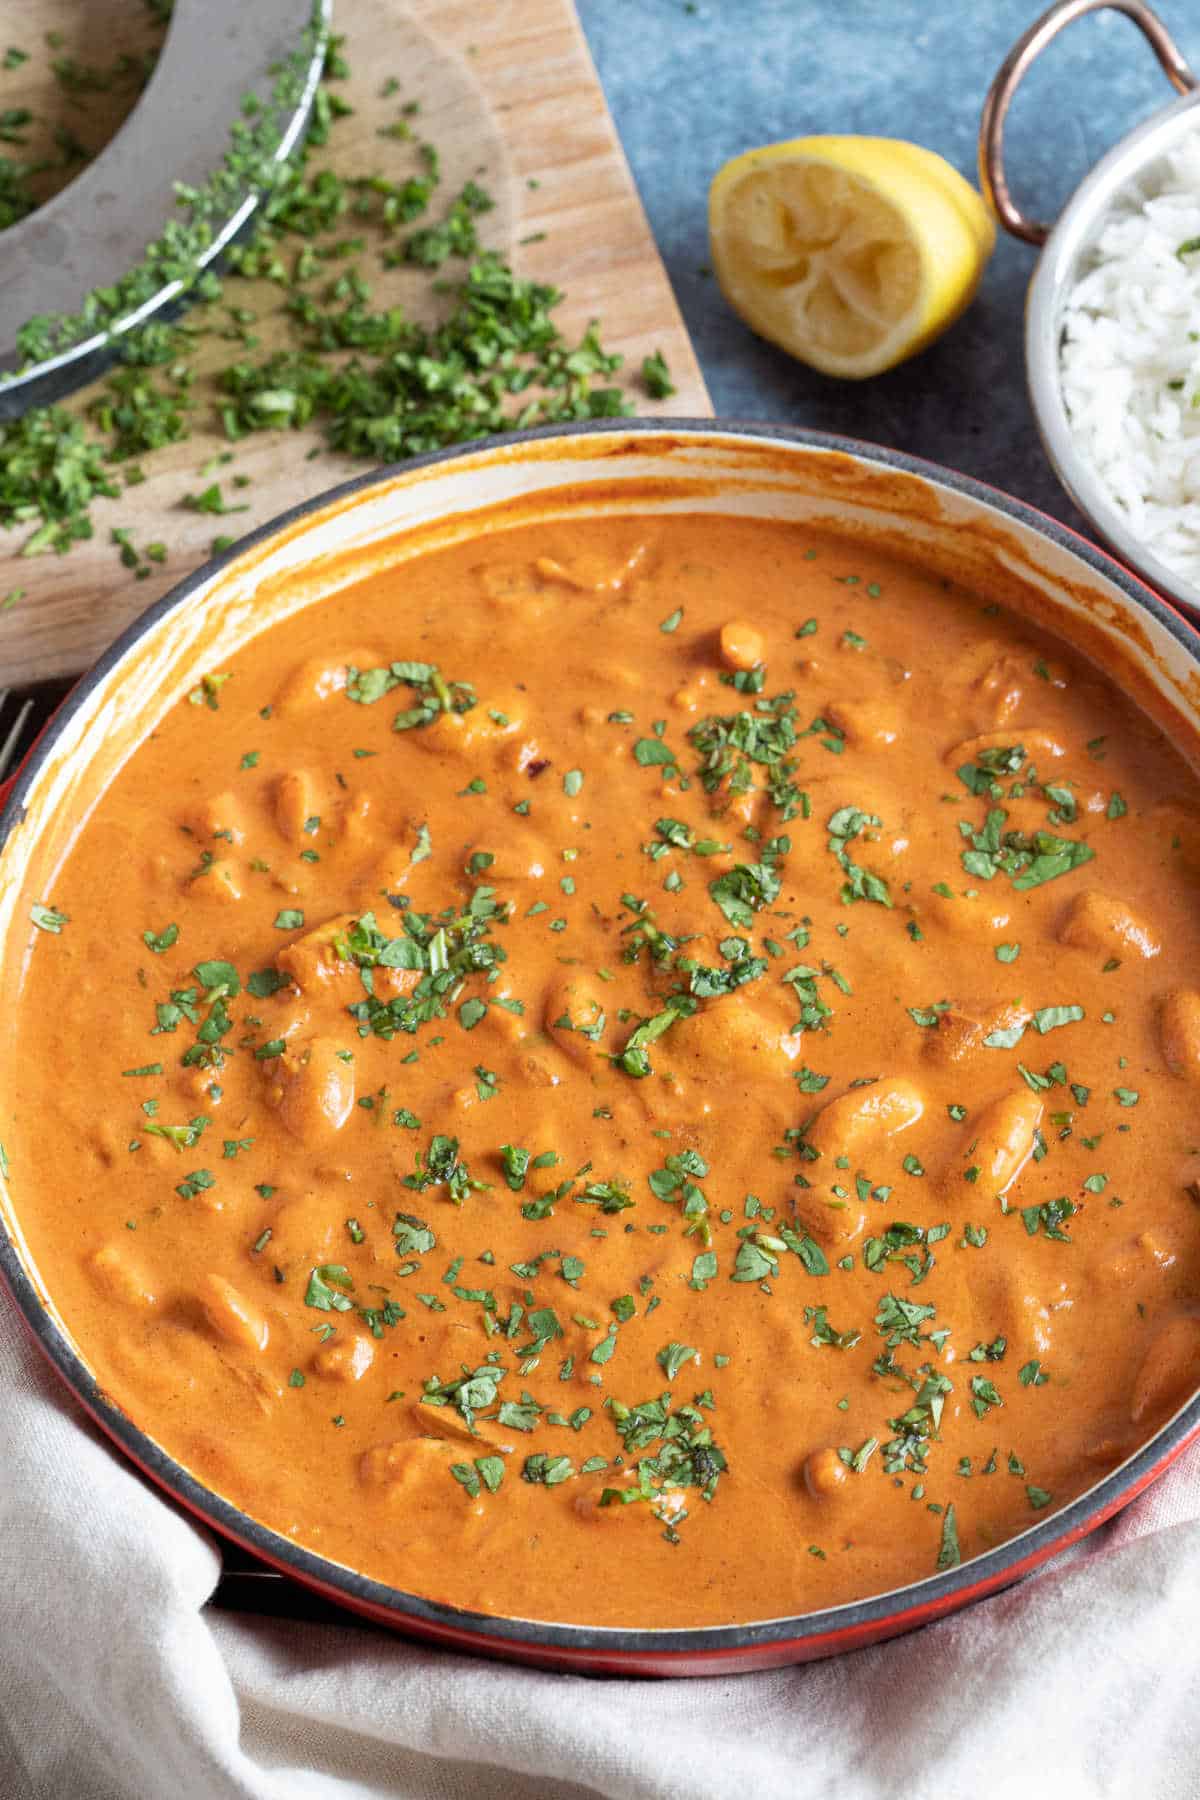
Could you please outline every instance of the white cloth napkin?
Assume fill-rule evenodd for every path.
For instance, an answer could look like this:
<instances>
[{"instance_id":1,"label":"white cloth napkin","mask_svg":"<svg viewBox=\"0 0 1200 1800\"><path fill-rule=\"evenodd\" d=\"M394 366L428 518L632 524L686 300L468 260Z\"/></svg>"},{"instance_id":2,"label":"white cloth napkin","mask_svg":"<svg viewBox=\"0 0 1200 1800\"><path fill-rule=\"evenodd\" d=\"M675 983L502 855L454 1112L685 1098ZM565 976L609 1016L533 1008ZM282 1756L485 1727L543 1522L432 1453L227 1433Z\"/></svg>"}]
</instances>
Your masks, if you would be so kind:
<instances>
[{"instance_id":1,"label":"white cloth napkin","mask_svg":"<svg viewBox=\"0 0 1200 1800\"><path fill-rule=\"evenodd\" d=\"M595 1795L611 1800L995 1800L1194 1800L1200 1792L1200 1446L1122 1516L1018 1587L903 1639L826 1662L761 1675L651 1683L555 1676L459 1657L366 1629L272 1621L204 1609L220 1571L215 1541L160 1498L91 1427L32 1346L7 1296L0 1296L0 1393L5 1441L0 1468L0 1800L510 1800L566 1800Z\"/></svg>"}]
</instances>

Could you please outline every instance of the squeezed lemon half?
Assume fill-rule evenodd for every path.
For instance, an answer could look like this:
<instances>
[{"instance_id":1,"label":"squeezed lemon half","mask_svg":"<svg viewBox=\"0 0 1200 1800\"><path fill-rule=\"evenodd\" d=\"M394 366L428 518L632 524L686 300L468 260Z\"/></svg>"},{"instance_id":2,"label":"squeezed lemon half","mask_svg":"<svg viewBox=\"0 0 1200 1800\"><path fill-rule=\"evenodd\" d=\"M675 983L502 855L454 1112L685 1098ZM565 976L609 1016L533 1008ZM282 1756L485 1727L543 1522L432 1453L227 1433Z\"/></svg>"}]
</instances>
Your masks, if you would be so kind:
<instances>
[{"instance_id":1,"label":"squeezed lemon half","mask_svg":"<svg viewBox=\"0 0 1200 1800\"><path fill-rule=\"evenodd\" d=\"M713 266L727 300L755 331L821 372L848 378L865 378L893 367L926 346L958 317L972 299L995 242L995 228L979 194L950 164L933 152L901 140L860 136L813 136L751 150L725 164L710 186L709 221Z\"/></svg>"}]
</instances>

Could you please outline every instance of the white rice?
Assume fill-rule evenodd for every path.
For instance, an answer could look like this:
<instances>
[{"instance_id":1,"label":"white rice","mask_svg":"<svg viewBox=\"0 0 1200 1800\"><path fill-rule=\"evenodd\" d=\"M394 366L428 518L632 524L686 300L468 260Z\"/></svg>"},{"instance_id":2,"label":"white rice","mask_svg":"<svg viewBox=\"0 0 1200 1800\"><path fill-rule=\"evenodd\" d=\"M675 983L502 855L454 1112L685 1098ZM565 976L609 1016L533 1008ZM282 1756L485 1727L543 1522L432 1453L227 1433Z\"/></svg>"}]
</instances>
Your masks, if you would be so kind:
<instances>
[{"instance_id":1,"label":"white rice","mask_svg":"<svg viewBox=\"0 0 1200 1800\"><path fill-rule=\"evenodd\" d=\"M1103 482L1138 540L1170 568L1200 587L1200 248L1180 256L1180 246L1200 238L1200 133L1153 168L1119 200L1066 303L1061 358L1062 393L1078 449Z\"/></svg>"}]
</instances>

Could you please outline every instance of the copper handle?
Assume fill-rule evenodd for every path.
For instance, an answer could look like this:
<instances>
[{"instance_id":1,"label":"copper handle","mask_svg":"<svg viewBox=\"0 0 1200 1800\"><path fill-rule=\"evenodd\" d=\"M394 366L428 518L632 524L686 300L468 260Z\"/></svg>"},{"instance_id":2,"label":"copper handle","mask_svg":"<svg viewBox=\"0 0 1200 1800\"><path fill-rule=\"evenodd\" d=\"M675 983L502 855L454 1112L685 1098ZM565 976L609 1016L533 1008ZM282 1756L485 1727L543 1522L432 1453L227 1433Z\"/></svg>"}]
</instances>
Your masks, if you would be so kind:
<instances>
[{"instance_id":1,"label":"copper handle","mask_svg":"<svg viewBox=\"0 0 1200 1800\"><path fill-rule=\"evenodd\" d=\"M987 94L981 118L979 141L979 171L982 193L1000 224L1011 234L1038 247L1045 243L1052 226L1026 217L1012 197L1004 167L1003 136L1008 111L1019 84L1038 56L1063 29L1090 11L1117 10L1133 21L1148 41L1169 81L1181 95L1195 90L1200 83L1159 17L1141 0L1057 0L1017 41L999 70Z\"/></svg>"}]
</instances>

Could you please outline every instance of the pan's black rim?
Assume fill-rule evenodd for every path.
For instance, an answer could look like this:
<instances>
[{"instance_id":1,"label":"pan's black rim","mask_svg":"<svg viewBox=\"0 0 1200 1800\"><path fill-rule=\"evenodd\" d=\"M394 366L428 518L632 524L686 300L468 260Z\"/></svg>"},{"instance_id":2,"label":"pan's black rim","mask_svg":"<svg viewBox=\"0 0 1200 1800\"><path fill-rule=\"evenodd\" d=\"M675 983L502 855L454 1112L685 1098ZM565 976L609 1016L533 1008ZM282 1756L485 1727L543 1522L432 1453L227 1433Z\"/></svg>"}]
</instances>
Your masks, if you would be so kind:
<instances>
[{"instance_id":1,"label":"pan's black rim","mask_svg":"<svg viewBox=\"0 0 1200 1800\"><path fill-rule=\"evenodd\" d=\"M91 1416L143 1471L211 1528L318 1589L415 1629L531 1652L665 1659L746 1652L823 1639L866 1639L874 1629L902 1628L905 1620L948 1609L957 1596L994 1591L1113 1511L1167 1463L1200 1428L1200 1393L1133 1456L1075 1500L1004 1544L956 1567L889 1593L810 1613L745 1624L650 1630L584 1626L498 1617L431 1601L371 1579L312 1553L246 1515L199 1482L114 1406L59 1329L0 1222L0 1274L40 1347ZM626 436L766 441L854 456L871 464L921 477L1016 520L1089 567L1150 615L1200 664L1200 635L1176 610L1105 553L1049 516L969 476L879 445L801 428L739 421L659 418L547 426L443 450L370 471L290 508L193 572L140 615L77 683L17 774L0 816L0 854L24 813L24 801L66 727L127 651L200 587L247 551L326 507L412 472L549 439Z\"/></svg>"}]
</instances>

